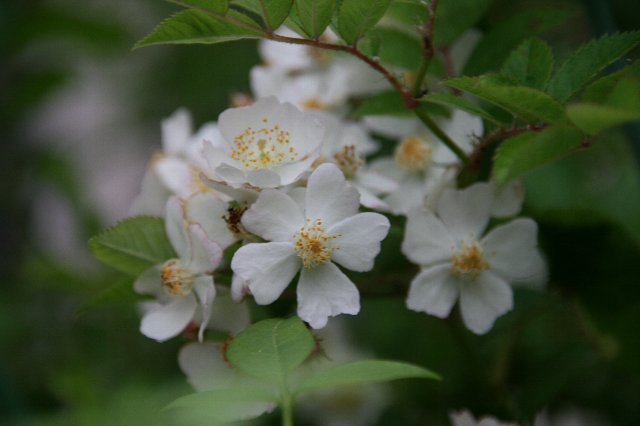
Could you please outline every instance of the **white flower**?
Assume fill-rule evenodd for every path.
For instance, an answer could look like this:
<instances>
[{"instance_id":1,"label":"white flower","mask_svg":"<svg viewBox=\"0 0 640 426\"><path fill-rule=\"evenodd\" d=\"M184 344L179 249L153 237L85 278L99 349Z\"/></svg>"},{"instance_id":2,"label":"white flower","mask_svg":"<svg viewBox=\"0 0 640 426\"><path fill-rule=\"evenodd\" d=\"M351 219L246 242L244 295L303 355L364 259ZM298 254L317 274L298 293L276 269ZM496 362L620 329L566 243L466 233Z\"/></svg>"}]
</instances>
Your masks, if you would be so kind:
<instances>
[{"instance_id":1,"label":"white flower","mask_svg":"<svg viewBox=\"0 0 640 426\"><path fill-rule=\"evenodd\" d=\"M469 412L465 410L465 411L456 412L449 415L451 422L453 426L518 426L514 423L507 423L501 422L492 417L485 416L478 420L475 419L473 415Z\"/></svg>"},{"instance_id":2,"label":"white flower","mask_svg":"<svg viewBox=\"0 0 640 426\"><path fill-rule=\"evenodd\" d=\"M206 234L200 225L190 223L186 220L182 205L176 197L171 197L167 203L166 230L169 240L178 256L143 272L134 283L134 289L139 293L156 295L158 301L150 304L141 322L141 332L148 337L160 341L164 341L179 334L193 319L199 303L201 310L201 322L199 332L200 339L209 320L211 306L216 293L213 278L210 274L220 263L222 256L222 251L219 245L207 238Z\"/></svg>"},{"instance_id":3,"label":"white flower","mask_svg":"<svg viewBox=\"0 0 640 426\"><path fill-rule=\"evenodd\" d=\"M315 329L325 327L328 317L344 313L356 315L360 307L358 290L351 281L332 261L336 262L348 269L361 272L370 270L380 249L380 242L388 233L389 223L386 217L376 213L358 213L359 197L357 190L347 182L338 168L332 164L322 164L309 176L303 208L290 196L277 190L263 190L254 205L245 212L242 222L246 229L270 242L249 244L239 248L232 261L232 268L241 280L235 285L246 285L258 304L269 304L277 299L297 273L301 270L297 289L298 315Z\"/></svg>"},{"instance_id":4,"label":"white flower","mask_svg":"<svg viewBox=\"0 0 640 426\"><path fill-rule=\"evenodd\" d=\"M271 188L292 184L303 174L309 170L312 164L318 157L324 134L324 125L316 118L299 110L291 104L278 102L275 98L267 98L256 101L252 106L228 109L220 115L218 122L225 144L221 146L205 143L203 151L211 172L224 181L237 187L247 184L259 188Z\"/></svg>"},{"instance_id":5,"label":"white flower","mask_svg":"<svg viewBox=\"0 0 640 426\"><path fill-rule=\"evenodd\" d=\"M532 219L521 218L495 228L483 237L484 232L489 220L495 189L489 184L479 183L463 190L445 190L438 203L436 214L423 209L416 209L409 213L402 251L410 260L421 266L421 272L412 280L407 300L408 307L413 310L425 312L442 318L447 317L459 295L461 313L466 326L476 334L486 333L492 326L496 318L510 310L513 305L511 283L543 284L545 276L545 264L537 248L537 225Z\"/></svg>"}]
</instances>

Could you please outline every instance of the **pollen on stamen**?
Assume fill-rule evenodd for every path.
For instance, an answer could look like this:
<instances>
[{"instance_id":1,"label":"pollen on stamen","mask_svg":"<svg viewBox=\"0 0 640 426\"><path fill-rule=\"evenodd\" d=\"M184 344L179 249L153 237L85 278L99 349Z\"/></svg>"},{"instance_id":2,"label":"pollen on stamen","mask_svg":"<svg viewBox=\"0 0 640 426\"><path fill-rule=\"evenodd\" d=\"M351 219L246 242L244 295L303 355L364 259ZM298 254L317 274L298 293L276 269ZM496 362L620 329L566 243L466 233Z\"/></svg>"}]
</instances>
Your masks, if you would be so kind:
<instances>
[{"instance_id":1,"label":"pollen on stamen","mask_svg":"<svg viewBox=\"0 0 640 426\"><path fill-rule=\"evenodd\" d=\"M192 287L194 280L194 276L181 259L170 259L163 264L160 269L162 287L167 294L175 296L185 296L191 292Z\"/></svg>"},{"instance_id":2,"label":"pollen on stamen","mask_svg":"<svg viewBox=\"0 0 640 426\"><path fill-rule=\"evenodd\" d=\"M417 136L408 136L402 140L400 144L396 148L394 155L395 161L402 167L411 171L420 171L425 169L431 161L433 153L433 147L425 140Z\"/></svg>"},{"instance_id":3,"label":"pollen on stamen","mask_svg":"<svg viewBox=\"0 0 640 426\"><path fill-rule=\"evenodd\" d=\"M467 279L476 279L480 274L482 272L490 267L483 254L483 251L481 247L477 242L467 243L466 242L461 244L451 257L451 266L448 271L462 278Z\"/></svg>"},{"instance_id":4,"label":"pollen on stamen","mask_svg":"<svg viewBox=\"0 0 640 426\"><path fill-rule=\"evenodd\" d=\"M345 145L341 151L337 152L334 156L335 161L337 166L339 167L346 177L353 177L357 172L363 162L356 153L354 145Z\"/></svg>"},{"instance_id":5,"label":"pollen on stamen","mask_svg":"<svg viewBox=\"0 0 640 426\"><path fill-rule=\"evenodd\" d=\"M340 235L333 235L327 234L320 219L313 220L307 220L306 224L294 235L294 248L297 254L302 260L304 267L308 269L312 268L330 261L333 250L340 249L333 244L333 240Z\"/></svg>"},{"instance_id":6,"label":"pollen on stamen","mask_svg":"<svg viewBox=\"0 0 640 426\"><path fill-rule=\"evenodd\" d=\"M297 157L297 153L291 145L290 135L288 131L281 129L277 122L272 126L267 126L257 129L253 129L249 127L235 137L233 142L231 156L234 159L238 161L245 167L251 169L269 168L277 166L285 162L292 161ZM262 122L267 123L268 119L264 118Z\"/></svg>"}]
</instances>

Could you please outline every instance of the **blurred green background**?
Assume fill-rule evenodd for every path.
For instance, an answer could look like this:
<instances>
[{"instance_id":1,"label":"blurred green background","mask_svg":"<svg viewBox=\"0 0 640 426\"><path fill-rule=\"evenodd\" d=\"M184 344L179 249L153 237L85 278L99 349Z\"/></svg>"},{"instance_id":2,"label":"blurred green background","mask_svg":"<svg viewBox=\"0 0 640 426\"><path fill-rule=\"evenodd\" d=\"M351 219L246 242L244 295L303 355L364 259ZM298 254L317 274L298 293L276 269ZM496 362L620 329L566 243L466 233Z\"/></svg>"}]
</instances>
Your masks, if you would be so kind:
<instances>
[{"instance_id":1,"label":"blurred green background","mask_svg":"<svg viewBox=\"0 0 640 426\"><path fill-rule=\"evenodd\" d=\"M177 7L157 0L115 1L1 1L0 6L0 123L3 129L0 234L0 424L100 425L158 424L157 409L190 390L175 361L181 338L160 345L138 333L139 316L130 293L90 306L102 289L122 278L93 261L85 243L89 237L126 216L151 154L160 147L160 121L182 105L192 111L196 126L216 119L234 93L248 91L248 70L259 61L253 41L209 46L164 46L131 51L132 44ZM590 412L606 424L640 425L640 176L640 133L637 125L610 132L594 147L540 169L528 176L526 212L541 223L540 241L550 263L551 277L548 294L517 291L515 311L500 319L491 333L481 338L460 330L457 317L444 321L405 310L403 297L364 300L361 316L348 319L356 344L384 358L394 358L418 363L443 374L443 383L406 382L394 384L393 402L379 424L447 424L446 412L464 407L509 419L516 413L554 412L574 408ZM544 35L560 58L588 39L608 31L640 28L640 3L636 1L564 0L560 1L496 0L480 26L487 29L520 10L554 7L570 12L566 23ZM395 233L385 243L385 255L376 271L391 270L401 274L407 264L397 257L401 234ZM360 278L373 287L379 275Z\"/></svg>"}]
</instances>

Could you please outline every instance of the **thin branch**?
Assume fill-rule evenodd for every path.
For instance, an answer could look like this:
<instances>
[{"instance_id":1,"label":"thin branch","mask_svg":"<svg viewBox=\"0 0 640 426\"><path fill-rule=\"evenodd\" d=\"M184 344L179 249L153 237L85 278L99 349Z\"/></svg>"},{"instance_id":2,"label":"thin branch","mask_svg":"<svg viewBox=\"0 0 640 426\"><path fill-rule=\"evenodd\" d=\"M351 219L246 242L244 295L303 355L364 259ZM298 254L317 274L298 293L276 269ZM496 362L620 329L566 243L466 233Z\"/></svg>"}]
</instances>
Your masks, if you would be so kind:
<instances>
[{"instance_id":1,"label":"thin branch","mask_svg":"<svg viewBox=\"0 0 640 426\"><path fill-rule=\"evenodd\" d=\"M467 155L446 133L430 118L426 112L420 109L414 109L413 111L422 122L445 144L464 164L468 164L469 158Z\"/></svg>"},{"instance_id":2,"label":"thin branch","mask_svg":"<svg viewBox=\"0 0 640 426\"><path fill-rule=\"evenodd\" d=\"M438 0L431 0L426 6L427 13L428 15L427 22L417 27L422 39L422 55L421 62L417 71L415 80L412 91L413 96L418 99L422 94L422 85L428 68L433 58L435 51L433 40L433 30Z\"/></svg>"}]
</instances>

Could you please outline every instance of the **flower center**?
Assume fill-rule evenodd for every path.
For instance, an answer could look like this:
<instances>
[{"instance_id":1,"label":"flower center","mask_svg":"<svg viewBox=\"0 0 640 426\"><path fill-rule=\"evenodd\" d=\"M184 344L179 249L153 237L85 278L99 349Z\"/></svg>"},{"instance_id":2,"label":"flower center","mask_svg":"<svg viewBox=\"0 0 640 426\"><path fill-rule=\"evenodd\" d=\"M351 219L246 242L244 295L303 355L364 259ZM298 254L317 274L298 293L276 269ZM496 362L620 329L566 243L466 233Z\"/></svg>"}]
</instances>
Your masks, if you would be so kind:
<instances>
[{"instance_id":1,"label":"flower center","mask_svg":"<svg viewBox=\"0 0 640 426\"><path fill-rule=\"evenodd\" d=\"M431 160L433 152L432 146L425 140L417 136L409 136L404 138L400 144L396 148L394 155L396 162L402 167L411 171L420 171L425 169L429 164Z\"/></svg>"},{"instance_id":2,"label":"flower center","mask_svg":"<svg viewBox=\"0 0 640 426\"><path fill-rule=\"evenodd\" d=\"M325 109L325 104L318 99L319 98L311 97L313 98L308 98L303 101L301 105L305 109L314 109L318 110Z\"/></svg>"},{"instance_id":3,"label":"flower center","mask_svg":"<svg viewBox=\"0 0 640 426\"><path fill-rule=\"evenodd\" d=\"M315 221L307 220L307 222L294 236L294 249L303 262L304 267L309 269L329 261L331 257L332 252L339 248L332 244L332 240L340 235L328 235L323 227L321 219L316 219Z\"/></svg>"},{"instance_id":4,"label":"flower center","mask_svg":"<svg viewBox=\"0 0 640 426\"><path fill-rule=\"evenodd\" d=\"M334 156L335 161L337 166L339 167L346 177L353 177L357 172L359 168L362 164L362 160L357 156L354 145L345 145L341 151L337 152Z\"/></svg>"},{"instance_id":5,"label":"flower center","mask_svg":"<svg viewBox=\"0 0 640 426\"><path fill-rule=\"evenodd\" d=\"M244 235L246 235L244 228L241 223L241 219L244 213L248 208L246 205L242 205L236 202L231 202L226 214L222 217L226 224L228 229L233 233L233 235L239 238Z\"/></svg>"},{"instance_id":6,"label":"flower center","mask_svg":"<svg viewBox=\"0 0 640 426\"><path fill-rule=\"evenodd\" d=\"M450 272L462 278L469 279L474 279L478 277L481 272L489 268L489 264L484 258L482 249L477 242L467 243L463 242L451 257L451 266L449 269Z\"/></svg>"},{"instance_id":7,"label":"flower center","mask_svg":"<svg viewBox=\"0 0 640 426\"><path fill-rule=\"evenodd\" d=\"M279 124L269 125L267 117L262 119L264 127L256 129L248 127L241 133L234 138L232 149L231 157L239 162L247 168L252 169L268 168L280 165L281 163L295 160L297 156L295 150L290 144L290 136L289 132L280 128Z\"/></svg>"},{"instance_id":8,"label":"flower center","mask_svg":"<svg viewBox=\"0 0 640 426\"><path fill-rule=\"evenodd\" d=\"M166 293L174 296L177 295L185 296L191 292L194 276L181 259L170 259L163 264L160 269L162 286Z\"/></svg>"}]
</instances>

